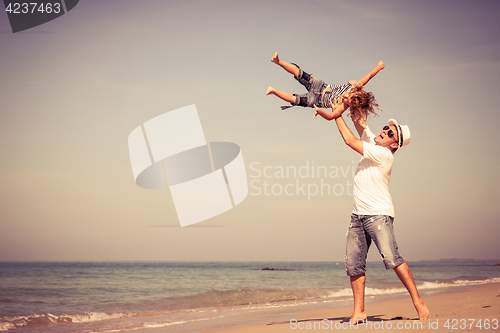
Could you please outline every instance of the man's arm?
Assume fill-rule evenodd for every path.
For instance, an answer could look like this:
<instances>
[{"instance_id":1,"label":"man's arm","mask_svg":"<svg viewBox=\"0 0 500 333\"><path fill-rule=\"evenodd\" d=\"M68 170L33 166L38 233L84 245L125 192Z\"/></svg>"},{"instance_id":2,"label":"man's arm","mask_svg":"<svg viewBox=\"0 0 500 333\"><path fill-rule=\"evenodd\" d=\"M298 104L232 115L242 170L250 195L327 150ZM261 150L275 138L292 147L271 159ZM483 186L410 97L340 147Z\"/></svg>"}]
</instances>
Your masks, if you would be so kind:
<instances>
[{"instance_id":1,"label":"man's arm","mask_svg":"<svg viewBox=\"0 0 500 333\"><path fill-rule=\"evenodd\" d=\"M363 155L364 151L363 150L363 141L355 137L353 133L351 131L347 126L343 118L341 116L335 119L336 123L341 134L344 140L344 142L354 150L362 155Z\"/></svg>"},{"instance_id":2,"label":"man's arm","mask_svg":"<svg viewBox=\"0 0 500 333\"><path fill-rule=\"evenodd\" d=\"M381 70L385 68L384 62L380 61L375 68L371 71L364 77L360 80L358 82L364 86L365 85Z\"/></svg>"},{"instance_id":3,"label":"man's arm","mask_svg":"<svg viewBox=\"0 0 500 333\"><path fill-rule=\"evenodd\" d=\"M353 120L353 122L358 133L360 138L362 137L362 134L367 126L366 122L361 118L357 122Z\"/></svg>"}]
</instances>

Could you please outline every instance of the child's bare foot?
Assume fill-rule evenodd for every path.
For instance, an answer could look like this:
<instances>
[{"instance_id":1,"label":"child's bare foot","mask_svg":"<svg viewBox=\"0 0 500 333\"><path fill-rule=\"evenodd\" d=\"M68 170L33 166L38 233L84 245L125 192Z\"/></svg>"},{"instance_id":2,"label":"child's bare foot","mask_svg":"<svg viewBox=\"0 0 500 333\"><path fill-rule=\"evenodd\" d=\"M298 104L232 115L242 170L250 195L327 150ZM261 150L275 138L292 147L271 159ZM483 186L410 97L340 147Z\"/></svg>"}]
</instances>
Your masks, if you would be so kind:
<instances>
[{"instance_id":1,"label":"child's bare foot","mask_svg":"<svg viewBox=\"0 0 500 333\"><path fill-rule=\"evenodd\" d=\"M276 64L279 64L279 61L278 52L276 52L271 59L272 62Z\"/></svg>"},{"instance_id":2,"label":"child's bare foot","mask_svg":"<svg viewBox=\"0 0 500 333\"><path fill-rule=\"evenodd\" d=\"M384 65L383 61L379 61L379 63L377 64L380 69L384 69L385 67L385 63Z\"/></svg>"},{"instance_id":3,"label":"child's bare foot","mask_svg":"<svg viewBox=\"0 0 500 333\"><path fill-rule=\"evenodd\" d=\"M275 93L275 89L270 86L269 86L266 92L266 95L273 94Z\"/></svg>"},{"instance_id":4,"label":"child's bare foot","mask_svg":"<svg viewBox=\"0 0 500 333\"><path fill-rule=\"evenodd\" d=\"M427 307L423 301L421 300L416 302L415 301L414 305L416 309L420 320L424 320L428 319L429 315L429 311Z\"/></svg>"}]
</instances>

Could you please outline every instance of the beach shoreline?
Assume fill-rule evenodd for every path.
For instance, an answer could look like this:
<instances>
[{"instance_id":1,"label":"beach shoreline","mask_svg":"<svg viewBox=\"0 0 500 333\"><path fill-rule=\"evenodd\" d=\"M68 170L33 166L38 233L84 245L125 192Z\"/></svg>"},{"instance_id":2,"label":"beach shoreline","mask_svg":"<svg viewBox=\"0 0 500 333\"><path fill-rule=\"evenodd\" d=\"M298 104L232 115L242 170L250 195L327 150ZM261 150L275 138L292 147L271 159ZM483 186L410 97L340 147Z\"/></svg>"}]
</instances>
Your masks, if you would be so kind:
<instances>
[{"instance_id":1,"label":"beach shoreline","mask_svg":"<svg viewBox=\"0 0 500 333\"><path fill-rule=\"evenodd\" d=\"M349 319L352 312L352 306L335 307L325 310L311 311L303 314L297 313L287 321L270 321L260 324L248 326L222 328L209 331L211 333L237 333L266 332L275 333L305 331L328 331L350 329L360 329L375 332L402 331L409 332L437 332L445 330L468 332L497 332L500 328L500 283L493 283L484 285L476 286L455 292L424 296L423 298L430 310L429 320L419 321L412 303L410 297L400 298L369 303L365 306L368 317L368 323L363 324L356 328L351 328L346 323Z\"/></svg>"},{"instance_id":2,"label":"beach shoreline","mask_svg":"<svg viewBox=\"0 0 500 333\"><path fill-rule=\"evenodd\" d=\"M18 331L34 333L125 332L150 333L173 333L238 332L275 329L279 332L306 329L346 329L341 323L348 322L352 309L352 294L342 266L324 262L235 262L225 263L171 262L151 263L129 262L93 263L63 262L38 263L10 262L0 264L3 275L0 286L1 291L14 301L2 305L0 316L0 330ZM446 311L457 312L444 307L442 311L433 304L434 297L469 292L473 296L483 288L490 289L491 294L500 294L500 275L493 262L481 263L472 262L441 264L415 262L411 264L417 278L417 286L421 296L439 320ZM376 325L398 322L392 318L412 318L416 315L410 297L395 275L381 264L369 262L370 279L366 289L366 307L370 322ZM380 312L386 301L390 305L384 312ZM31 287L29 294L17 292ZM33 299L43 300L43 303L33 303ZM450 303L452 309L458 305Z\"/></svg>"}]
</instances>

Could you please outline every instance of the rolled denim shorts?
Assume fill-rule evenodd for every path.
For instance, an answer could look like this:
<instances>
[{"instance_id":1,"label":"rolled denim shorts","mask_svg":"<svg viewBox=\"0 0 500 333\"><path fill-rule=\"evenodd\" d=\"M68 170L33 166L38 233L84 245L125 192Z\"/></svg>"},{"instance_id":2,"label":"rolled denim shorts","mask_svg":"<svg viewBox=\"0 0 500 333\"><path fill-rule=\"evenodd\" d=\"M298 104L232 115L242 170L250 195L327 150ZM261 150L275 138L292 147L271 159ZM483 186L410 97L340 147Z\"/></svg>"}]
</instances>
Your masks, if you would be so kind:
<instances>
[{"instance_id":1,"label":"rolled denim shorts","mask_svg":"<svg viewBox=\"0 0 500 333\"><path fill-rule=\"evenodd\" d=\"M385 265L386 269L394 268L405 262L399 253L393 230L393 217L385 215L363 215L351 214L351 221L347 235L345 263L347 275L354 276L364 274L366 270L366 260L368 251L372 241L372 239L379 251Z\"/></svg>"},{"instance_id":2,"label":"rolled denim shorts","mask_svg":"<svg viewBox=\"0 0 500 333\"><path fill-rule=\"evenodd\" d=\"M296 98L295 103L290 103L295 106L314 107L314 104L320 106L321 93L327 85L324 81L316 78L312 75L305 72L299 68L299 74L295 79L300 83L307 89L308 93L302 94L294 94L295 98Z\"/></svg>"}]
</instances>

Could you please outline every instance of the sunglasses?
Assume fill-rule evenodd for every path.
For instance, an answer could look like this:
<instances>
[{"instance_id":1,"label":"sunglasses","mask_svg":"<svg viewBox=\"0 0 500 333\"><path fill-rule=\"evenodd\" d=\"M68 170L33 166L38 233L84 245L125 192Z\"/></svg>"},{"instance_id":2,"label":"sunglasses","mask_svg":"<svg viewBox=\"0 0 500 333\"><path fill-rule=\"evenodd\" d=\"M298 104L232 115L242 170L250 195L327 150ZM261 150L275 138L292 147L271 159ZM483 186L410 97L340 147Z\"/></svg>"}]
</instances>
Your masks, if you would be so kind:
<instances>
[{"instance_id":1,"label":"sunglasses","mask_svg":"<svg viewBox=\"0 0 500 333\"><path fill-rule=\"evenodd\" d=\"M383 130L388 130L387 135L391 138L395 137L394 136L394 133L390 128L389 126L385 126L384 125Z\"/></svg>"}]
</instances>

